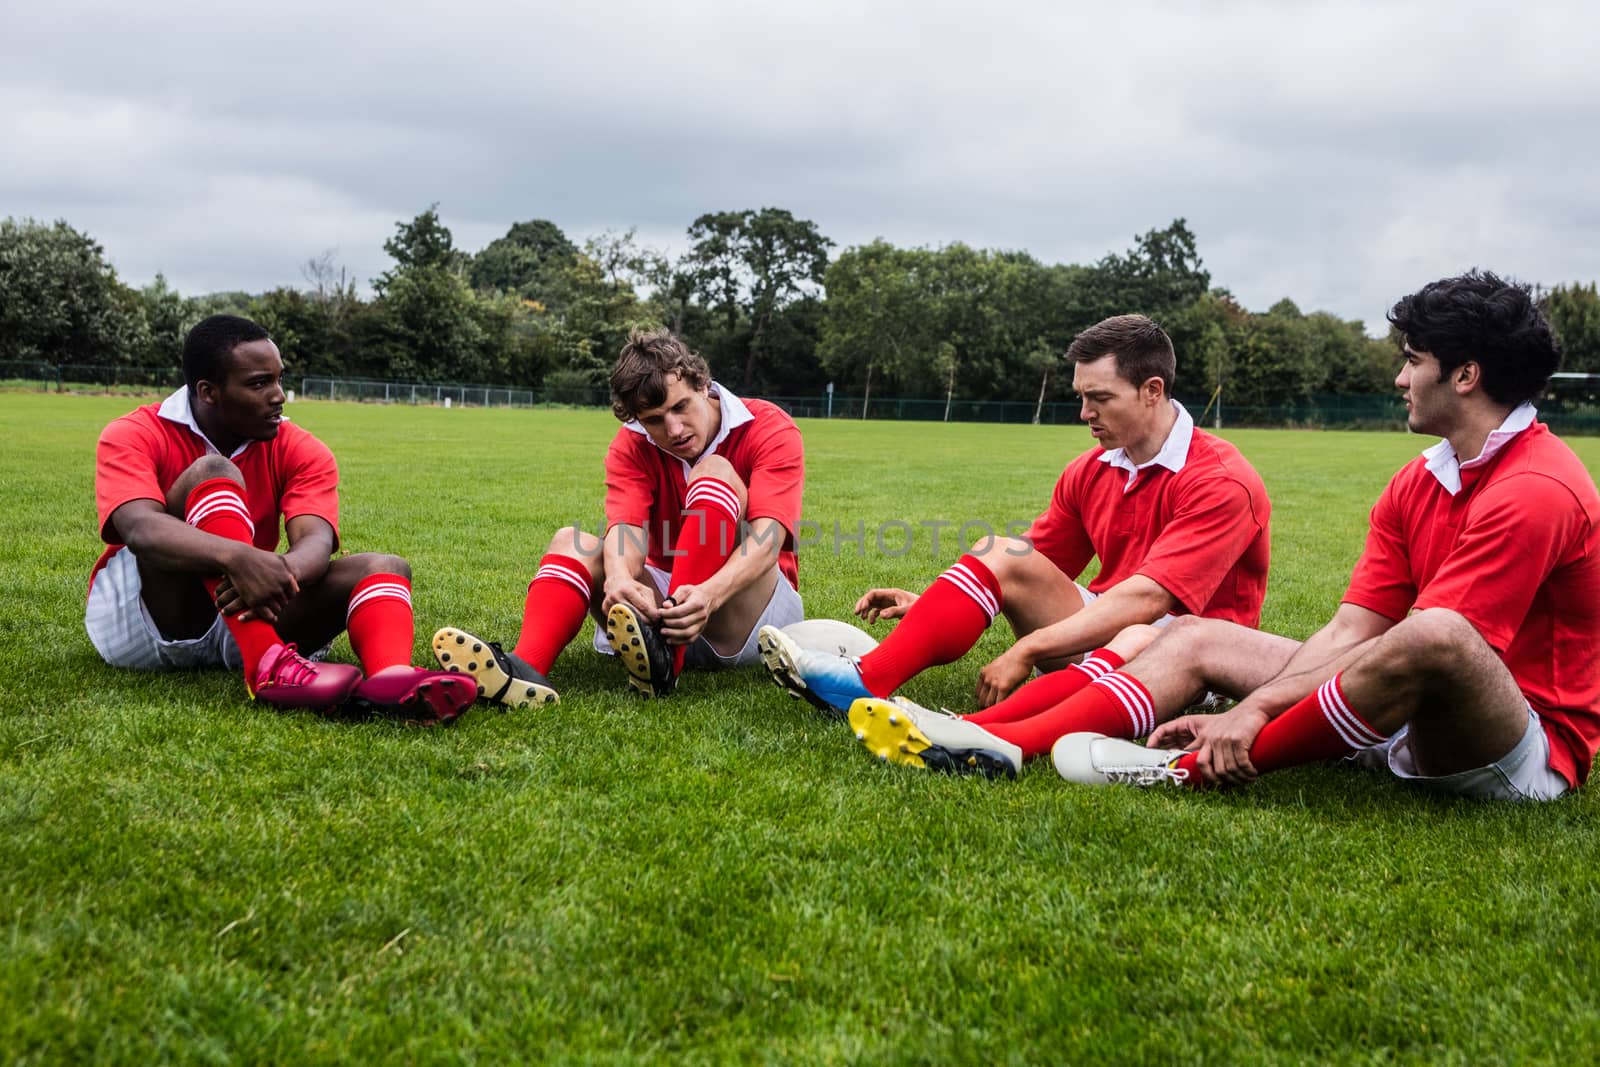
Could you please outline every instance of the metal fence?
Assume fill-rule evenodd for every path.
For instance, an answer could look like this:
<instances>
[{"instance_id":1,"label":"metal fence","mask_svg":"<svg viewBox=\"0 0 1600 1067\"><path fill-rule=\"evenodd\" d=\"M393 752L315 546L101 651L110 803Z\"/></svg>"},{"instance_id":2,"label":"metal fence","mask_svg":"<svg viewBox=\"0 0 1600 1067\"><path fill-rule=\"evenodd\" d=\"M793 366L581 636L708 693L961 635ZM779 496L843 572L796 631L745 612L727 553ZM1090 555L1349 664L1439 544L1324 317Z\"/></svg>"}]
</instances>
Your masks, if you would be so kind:
<instances>
[{"instance_id":1,"label":"metal fence","mask_svg":"<svg viewBox=\"0 0 1600 1067\"><path fill-rule=\"evenodd\" d=\"M101 365L58 365L45 362L0 361L0 383L34 388L40 391L75 392L168 392L183 384L183 375L178 367L140 367Z\"/></svg>"},{"instance_id":2,"label":"metal fence","mask_svg":"<svg viewBox=\"0 0 1600 1067\"><path fill-rule=\"evenodd\" d=\"M1029 424L1037 418L1044 425L1070 425L1078 423L1079 403L953 399L875 396L869 399L822 393L808 396L767 396L794 417ZM609 406L606 389L561 384L541 389L447 383L418 383L346 378L302 377L295 384L299 398L336 401L460 407ZM1220 407L1205 396L1179 396L1199 424L1212 428L1275 428L1400 430L1405 427L1405 410L1398 394L1388 395L1318 395L1281 405L1237 405L1224 398ZM0 361L0 385L61 392L165 393L183 384L182 372L176 367L80 366ZM1559 433L1600 435L1600 394L1590 376L1570 375L1552 383L1551 391L1539 401L1540 418Z\"/></svg>"},{"instance_id":3,"label":"metal fence","mask_svg":"<svg viewBox=\"0 0 1600 1067\"><path fill-rule=\"evenodd\" d=\"M806 397L780 396L769 398L796 417L1002 423L1033 423L1036 411L1040 425L1071 425L1079 423L1080 406L1077 402L983 401L888 397L873 397L865 402L859 397L821 395ZM1292 404L1273 406L1225 406L1220 410L1205 397L1179 397L1196 421L1210 427L1307 427L1377 429L1404 428L1404 407L1398 396L1327 396L1315 396Z\"/></svg>"}]
</instances>

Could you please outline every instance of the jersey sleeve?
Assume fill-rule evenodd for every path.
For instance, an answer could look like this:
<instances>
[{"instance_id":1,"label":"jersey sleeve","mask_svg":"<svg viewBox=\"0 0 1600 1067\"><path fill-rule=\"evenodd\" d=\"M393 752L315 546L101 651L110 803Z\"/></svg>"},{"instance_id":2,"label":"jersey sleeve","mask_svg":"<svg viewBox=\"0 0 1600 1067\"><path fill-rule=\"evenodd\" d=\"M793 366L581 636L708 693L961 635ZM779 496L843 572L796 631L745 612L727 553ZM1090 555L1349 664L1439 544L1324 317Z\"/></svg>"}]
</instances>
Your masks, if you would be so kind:
<instances>
[{"instance_id":1,"label":"jersey sleeve","mask_svg":"<svg viewBox=\"0 0 1600 1067\"><path fill-rule=\"evenodd\" d=\"M1398 478L1390 481L1371 510L1366 542L1342 601L1365 608L1396 622L1402 620L1415 602L1417 594L1414 577L1409 562L1403 518L1403 511L1396 486Z\"/></svg>"},{"instance_id":2,"label":"jersey sleeve","mask_svg":"<svg viewBox=\"0 0 1600 1067\"><path fill-rule=\"evenodd\" d=\"M607 529L619 525L645 527L649 525L653 483L643 464L639 438L631 430L619 429L608 449L605 461L605 512Z\"/></svg>"},{"instance_id":3,"label":"jersey sleeve","mask_svg":"<svg viewBox=\"0 0 1600 1067\"><path fill-rule=\"evenodd\" d=\"M326 445L310 433L297 434L285 452L282 488L279 509L285 521L304 515L313 515L328 522L334 533L336 546L339 540L338 472L335 457Z\"/></svg>"},{"instance_id":4,"label":"jersey sleeve","mask_svg":"<svg viewBox=\"0 0 1600 1067\"><path fill-rule=\"evenodd\" d=\"M1074 462L1061 475L1045 510L1034 521L1024 536L1035 548L1067 575L1075 579L1085 569L1095 553L1082 517L1081 505L1075 488L1079 462Z\"/></svg>"},{"instance_id":5,"label":"jersey sleeve","mask_svg":"<svg viewBox=\"0 0 1600 1067\"><path fill-rule=\"evenodd\" d=\"M778 520L788 534L787 540L792 546L801 513L804 477L803 441L797 426L785 418L764 435L758 447L747 488L747 521L768 517Z\"/></svg>"},{"instance_id":6,"label":"jersey sleeve","mask_svg":"<svg viewBox=\"0 0 1600 1067\"><path fill-rule=\"evenodd\" d=\"M101 539L109 544L121 543L121 538L111 524L112 514L124 504L137 499L151 499L164 506L166 497L159 480L157 462L163 443L159 436L131 418L120 418L107 425L97 444L95 484L96 505Z\"/></svg>"},{"instance_id":7,"label":"jersey sleeve","mask_svg":"<svg viewBox=\"0 0 1600 1067\"><path fill-rule=\"evenodd\" d=\"M1532 474L1503 480L1485 489L1454 549L1416 597L1415 608L1447 607L1467 619L1496 651L1504 655L1520 629L1541 586L1574 545L1585 542L1590 520L1566 486L1544 475Z\"/></svg>"},{"instance_id":8,"label":"jersey sleeve","mask_svg":"<svg viewBox=\"0 0 1600 1067\"><path fill-rule=\"evenodd\" d=\"M1234 567L1260 535L1265 520L1256 511L1250 492L1232 477L1219 477L1196 483L1185 492L1136 571L1159 584L1191 614L1201 614Z\"/></svg>"}]
</instances>

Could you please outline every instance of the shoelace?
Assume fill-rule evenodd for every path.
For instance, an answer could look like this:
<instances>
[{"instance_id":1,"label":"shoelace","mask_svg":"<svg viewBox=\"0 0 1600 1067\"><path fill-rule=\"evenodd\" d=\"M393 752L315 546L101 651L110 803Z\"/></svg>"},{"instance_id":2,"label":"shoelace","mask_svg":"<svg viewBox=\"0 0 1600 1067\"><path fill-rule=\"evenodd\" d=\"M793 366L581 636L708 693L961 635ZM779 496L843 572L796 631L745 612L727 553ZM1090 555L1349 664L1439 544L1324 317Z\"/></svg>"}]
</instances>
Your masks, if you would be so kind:
<instances>
[{"instance_id":1,"label":"shoelace","mask_svg":"<svg viewBox=\"0 0 1600 1067\"><path fill-rule=\"evenodd\" d=\"M1167 764L1159 766L1134 766L1101 768L1101 772L1109 782L1128 784L1140 787L1147 787L1165 783L1180 785L1188 780L1190 772L1186 769Z\"/></svg>"},{"instance_id":2,"label":"shoelace","mask_svg":"<svg viewBox=\"0 0 1600 1067\"><path fill-rule=\"evenodd\" d=\"M262 688L273 686L291 686L308 684L316 679L318 672L315 666L298 654L296 645L292 643L284 644L283 649L268 669Z\"/></svg>"}]
</instances>

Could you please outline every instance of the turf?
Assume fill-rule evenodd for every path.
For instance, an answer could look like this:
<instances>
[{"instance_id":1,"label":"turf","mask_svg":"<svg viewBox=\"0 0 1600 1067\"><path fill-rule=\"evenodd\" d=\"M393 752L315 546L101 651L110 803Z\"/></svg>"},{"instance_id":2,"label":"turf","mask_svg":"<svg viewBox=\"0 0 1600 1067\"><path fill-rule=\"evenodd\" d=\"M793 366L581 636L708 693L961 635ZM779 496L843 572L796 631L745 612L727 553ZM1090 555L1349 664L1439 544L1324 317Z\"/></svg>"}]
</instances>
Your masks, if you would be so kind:
<instances>
[{"instance_id":1,"label":"turf","mask_svg":"<svg viewBox=\"0 0 1600 1067\"><path fill-rule=\"evenodd\" d=\"M1015 1062L1566 1062L1600 1042L1600 801L1592 788L1556 805L1519 807L1438 799L1377 778L1317 766L1273 775L1246 790L1206 795L1069 788L1043 765L1006 784L876 765L844 731L750 672L688 676L670 701L648 703L627 690L619 667L576 644L554 667L560 706L504 715L480 707L448 731L332 721L253 706L226 673L142 676L105 669L81 634L84 582L96 552L91 461L97 431L130 400L0 393L0 475L8 491L0 538L0 1058L10 1062L620 1061ZM529 573L556 526L599 521L599 460L615 424L605 412L459 410L300 403L291 412L341 457L344 545L404 553L415 566L419 663L438 624L513 638ZM802 589L811 615L838 616L872 583L919 587L960 552L960 535L946 528L935 558L929 522L1026 522L1068 458L1090 443L1083 429L809 421L805 513L823 541L802 551ZM1371 499L1422 442L1399 434L1230 432L1261 471L1275 502L1273 576L1264 625L1302 637L1330 612L1358 551ZM1006 644L995 630L964 661L917 678L909 692L923 702L969 708L976 668ZM1600 440L1573 442L1594 471Z\"/></svg>"}]
</instances>

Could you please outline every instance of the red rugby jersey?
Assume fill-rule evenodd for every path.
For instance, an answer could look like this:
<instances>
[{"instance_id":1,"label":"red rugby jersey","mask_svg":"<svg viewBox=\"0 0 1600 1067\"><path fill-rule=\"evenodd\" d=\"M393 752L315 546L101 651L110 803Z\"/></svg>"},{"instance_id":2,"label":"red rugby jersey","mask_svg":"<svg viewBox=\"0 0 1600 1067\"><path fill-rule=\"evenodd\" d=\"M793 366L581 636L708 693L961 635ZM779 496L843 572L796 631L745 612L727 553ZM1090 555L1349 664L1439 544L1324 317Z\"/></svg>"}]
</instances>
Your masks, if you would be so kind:
<instances>
[{"instance_id":1,"label":"red rugby jersey","mask_svg":"<svg viewBox=\"0 0 1600 1067\"><path fill-rule=\"evenodd\" d=\"M1097 446L1072 461L1059 479L1047 509L1035 520L1026 537L1066 575L1075 580L1093 557L1100 557L1100 571L1087 587L1097 594L1138 573L1158 583L1178 601L1178 612L1226 620L1254 628L1258 626L1270 560L1270 500L1257 472L1232 445L1195 427L1180 471L1153 464L1140 470L1130 486L1127 471L1104 461L1107 451Z\"/></svg>"},{"instance_id":2,"label":"red rugby jersey","mask_svg":"<svg viewBox=\"0 0 1600 1067\"><path fill-rule=\"evenodd\" d=\"M1399 622L1412 610L1436 607L1451 609L1466 618L1498 654L1541 719L1551 744L1551 767L1575 787L1585 781L1600 743L1600 494L1583 463L1541 422L1513 436L1486 464L1460 469L1461 487L1453 496L1428 468L1428 456L1420 456L1396 473L1372 509L1367 544L1343 599Z\"/></svg>"},{"instance_id":3,"label":"red rugby jersey","mask_svg":"<svg viewBox=\"0 0 1600 1067\"><path fill-rule=\"evenodd\" d=\"M706 452L726 458L747 487L746 521L770 516L783 526L784 540L777 565L792 586L799 587L795 541L800 516L804 473L803 447L800 432L786 412L772 403L756 399L742 400L715 383L722 421L717 441ZM673 560L669 553L681 527L689 464L658 447L635 423L620 427L610 446L605 461L607 526L627 525L645 528L648 539L647 563L670 573Z\"/></svg>"},{"instance_id":4,"label":"red rugby jersey","mask_svg":"<svg viewBox=\"0 0 1600 1067\"><path fill-rule=\"evenodd\" d=\"M199 458L217 451L195 425L182 389L162 403L142 406L110 423L100 436L96 458L96 502L101 538L108 544L91 571L90 583L112 555L123 547L109 520L118 507L135 499L153 499L164 506L167 492L180 475ZM249 441L229 457L245 478L245 498L255 529L255 547L274 552L280 538L280 521L309 513L327 520L338 538L337 466L331 451L312 434L285 420L271 441Z\"/></svg>"}]
</instances>

